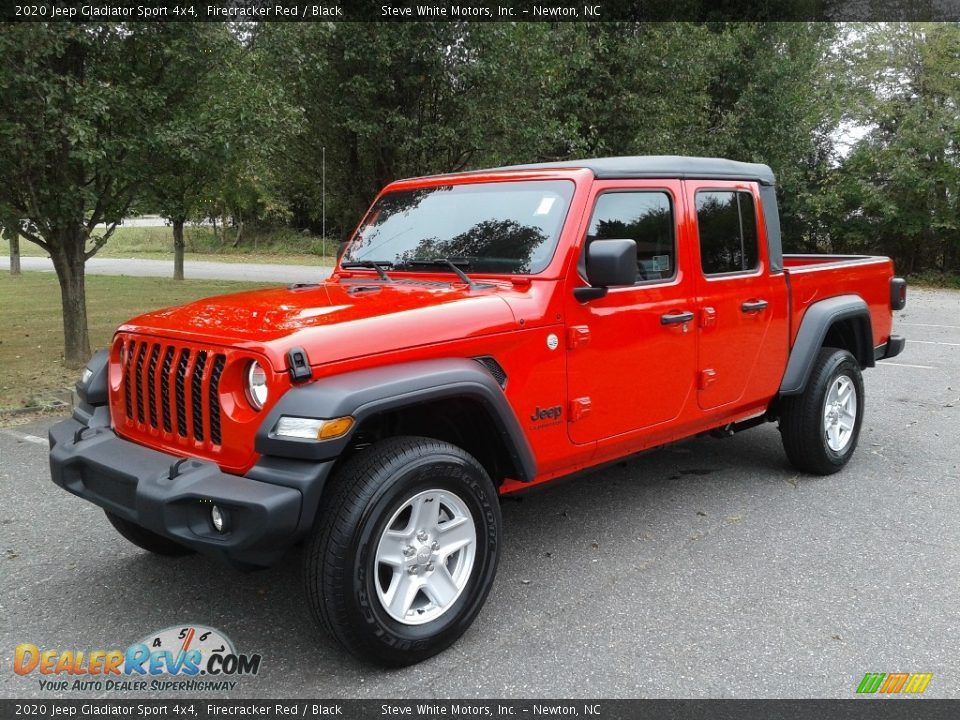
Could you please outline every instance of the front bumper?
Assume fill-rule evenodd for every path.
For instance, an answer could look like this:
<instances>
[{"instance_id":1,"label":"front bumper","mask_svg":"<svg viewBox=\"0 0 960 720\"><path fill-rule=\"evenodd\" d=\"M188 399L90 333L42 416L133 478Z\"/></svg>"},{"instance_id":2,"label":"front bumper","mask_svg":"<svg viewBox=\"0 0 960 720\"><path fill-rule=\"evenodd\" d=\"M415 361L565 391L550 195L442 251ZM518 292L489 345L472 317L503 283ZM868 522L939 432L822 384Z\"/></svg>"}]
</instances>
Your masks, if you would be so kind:
<instances>
[{"instance_id":1,"label":"front bumper","mask_svg":"<svg viewBox=\"0 0 960 720\"><path fill-rule=\"evenodd\" d=\"M325 481L333 462L308 463L280 458L263 458L246 476L230 475L211 462L181 458L124 440L107 426L92 427L77 419L81 414L49 428L51 476L55 484L125 519L200 552L220 556L236 564L266 566L275 563L289 546L310 531ZM228 531L219 534L213 527L209 515L213 503L228 511Z\"/></svg>"}]
</instances>

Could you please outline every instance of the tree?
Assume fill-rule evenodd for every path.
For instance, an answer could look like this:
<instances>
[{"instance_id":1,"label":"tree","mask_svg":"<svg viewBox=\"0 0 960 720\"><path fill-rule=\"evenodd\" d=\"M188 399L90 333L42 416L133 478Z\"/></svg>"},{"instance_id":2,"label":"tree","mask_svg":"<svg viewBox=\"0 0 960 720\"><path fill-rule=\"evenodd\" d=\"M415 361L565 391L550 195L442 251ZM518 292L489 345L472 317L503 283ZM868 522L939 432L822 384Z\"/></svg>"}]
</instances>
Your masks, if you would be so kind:
<instances>
[{"instance_id":1,"label":"tree","mask_svg":"<svg viewBox=\"0 0 960 720\"><path fill-rule=\"evenodd\" d=\"M174 266L173 279L184 280L185 224L189 218L196 215L200 205L214 179L217 168L216 146L210 143L211 136L203 131L204 123L197 123L191 131L190 117L197 117L189 112L184 112L184 117L178 119L165 135L164 150L153 167L151 176L147 179L144 194L147 203L156 209L172 226L174 254Z\"/></svg>"},{"instance_id":2,"label":"tree","mask_svg":"<svg viewBox=\"0 0 960 720\"><path fill-rule=\"evenodd\" d=\"M0 26L0 92L6 100L0 106L0 166L5 167L5 182L0 185L0 217L17 217L23 221L22 235L50 254L60 284L64 326L65 362L68 367L81 367L90 355L86 308L84 265L107 241L150 175L152 163L159 157L165 130L179 111L196 76L214 59L194 51L201 24L184 23L102 24L35 23Z\"/></svg>"},{"instance_id":3,"label":"tree","mask_svg":"<svg viewBox=\"0 0 960 720\"><path fill-rule=\"evenodd\" d=\"M834 54L837 26L829 23L770 23L723 24L712 29L720 36L709 88L709 122L702 151L707 154L769 164L776 173L783 237L789 250L815 250L830 232L830 218L821 214L821 194L837 162L832 135L840 118L841 91Z\"/></svg>"},{"instance_id":4,"label":"tree","mask_svg":"<svg viewBox=\"0 0 960 720\"><path fill-rule=\"evenodd\" d=\"M960 27L955 24L906 23L855 26L847 50L848 70L859 92L851 98L846 117L865 131L848 156L837 176L834 209L841 221L837 246L859 252L882 252L892 255L903 272L912 273L930 269L945 272L960 272Z\"/></svg>"},{"instance_id":5,"label":"tree","mask_svg":"<svg viewBox=\"0 0 960 720\"><path fill-rule=\"evenodd\" d=\"M157 157L146 180L142 200L171 223L174 252L174 280L184 280L185 226L188 219L201 214L201 208L215 192L226 164L227 150L236 131L230 123L223 121L225 103L242 101L234 92L233 82L228 84L241 44L224 24L205 23L196 31L194 52L217 60L205 64L190 86L184 89L176 111L165 126L158 129Z\"/></svg>"},{"instance_id":6,"label":"tree","mask_svg":"<svg viewBox=\"0 0 960 720\"><path fill-rule=\"evenodd\" d=\"M836 27L825 23L620 23L466 23L271 25L264 30L262 45L291 106L303 108L303 121L294 136L281 143L288 155L279 158L285 190L299 222L308 224L320 208L318 167L326 147L329 184L341 191L332 201L334 224L349 230L374 193L395 177L514 163L616 154L703 154L769 162L780 177L785 229L790 238L810 235L817 219L816 190L833 159L831 133L839 116L828 61Z\"/></svg>"},{"instance_id":7,"label":"tree","mask_svg":"<svg viewBox=\"0 0 960 720\"><path fill-rule=\"evenodd\" d=\"M326 201L332 225L342 230L351 229L374 195L386 183L399 177L464 169L471 162L485 127L481 116L476 112L476 88L471 84L470 67L475 61L470 44L469 23L278 23L265 26L257 40L265 77L286 91L286 104L302 114L296 130L275 143L273 157L298 224L318 226L321 204L321 164L326 153L327 185L339 191Z\"/></svg>"},{"instance_id":8,"label":"tree","mask_svg":"<svg viewBox=\"0 0 960 720\"><path fill-rule=\"evenodd\" d=\"M484 150L474 159L483 165L606 155L698 153L707 130L708 89L719 40L703 26L688 24L630 23L521 23L508 25L487 23L473 30L478 61L470 67L480 94L476 119L486 130Z\"/></svg>"},{"instance_id":9,"label":"tree","mask_svg":"<svg viewBox=\"0 0 960 720\"><path fill-rule=\"evenodd\" d=\"M21 270L19 236L19 223L14 219L10 219L3 224L2 229L2 236L7 239L9 244L10 264L9 268L11 275L21 275Z\"/></svg>"}]
</instances>

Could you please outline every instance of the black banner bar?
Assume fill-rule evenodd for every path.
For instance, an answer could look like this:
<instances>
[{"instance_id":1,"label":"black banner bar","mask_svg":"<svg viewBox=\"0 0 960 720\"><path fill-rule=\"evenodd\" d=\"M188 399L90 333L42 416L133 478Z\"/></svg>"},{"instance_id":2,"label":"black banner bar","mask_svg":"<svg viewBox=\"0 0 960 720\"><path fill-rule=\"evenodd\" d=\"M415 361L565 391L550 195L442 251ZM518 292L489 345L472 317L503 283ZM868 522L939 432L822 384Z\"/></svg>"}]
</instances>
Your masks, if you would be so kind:
<instances>
[{"instance_id":1,"label":"black banner bar","mask_svg":"<svg viewBox=\"0 0 960 720\"><path fill-rule=\"evenodd\" d=\"M796 720L898 720L902 718L921 720L951 720L960 714L960 701L936 699L862 699L844 700L438 700L212 700L190 699L150 700L0 700L0 718L41 720L65 718L185 718L196 720L219 720L239 718L343 718L350 720L367 720L371 718L463 719L472 718L574 718L602 720Z\"/></svg>"},{"instance_id":2,"label":"black banner bar","mask_svg":"<svg viewBox=\"0 0 960 720\"><path fill-rule=\"evenodd\" d=\"M108 22L159 21L300 22L307 21L460 22L497 21L501 22L696 21L960 21L960 0L537 0L425 0L242 0L21 0L13 0L0 7L0 20L18 22Z\"/></svg>"}]
</instances>

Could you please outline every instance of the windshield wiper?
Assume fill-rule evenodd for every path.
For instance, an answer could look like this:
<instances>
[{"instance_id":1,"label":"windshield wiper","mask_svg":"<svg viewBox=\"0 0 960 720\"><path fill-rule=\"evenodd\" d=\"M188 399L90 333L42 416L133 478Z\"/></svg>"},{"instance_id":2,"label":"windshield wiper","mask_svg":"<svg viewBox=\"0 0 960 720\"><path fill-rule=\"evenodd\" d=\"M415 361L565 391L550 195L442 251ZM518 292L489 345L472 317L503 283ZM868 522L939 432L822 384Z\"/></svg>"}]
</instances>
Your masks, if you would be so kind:
<instances>
[{"instance_id":1,"label":"windshield wiper","mask_svg":"<svg viewBox=\"0 0 960 720\"><path fill-rule=\"evenodd\" d=\"M377 272L380 279L385 282L393 282L392 278L390 278L384 270L383 267L392 268L394 264L390 261L356 260L358 261L348 261L340 263L341 268L347 269L356 268L372 269Z\"/></svg>"},{"instance_id":2,"label":"windshield wiper","mask_svg":"<svg viewBox=\"0 0 960 720\"><path fill-rule=\"evenodd\" d=\"M453 260L449 258L435 258L431 259L415 259L407 261L406 264L411 265L421 265L439 267L447 267L452 271L465 283L471 288L480 287L477 283L467 276L460 266L469 267L471 263L467 260Z\"/></svg>"}]
</instances>

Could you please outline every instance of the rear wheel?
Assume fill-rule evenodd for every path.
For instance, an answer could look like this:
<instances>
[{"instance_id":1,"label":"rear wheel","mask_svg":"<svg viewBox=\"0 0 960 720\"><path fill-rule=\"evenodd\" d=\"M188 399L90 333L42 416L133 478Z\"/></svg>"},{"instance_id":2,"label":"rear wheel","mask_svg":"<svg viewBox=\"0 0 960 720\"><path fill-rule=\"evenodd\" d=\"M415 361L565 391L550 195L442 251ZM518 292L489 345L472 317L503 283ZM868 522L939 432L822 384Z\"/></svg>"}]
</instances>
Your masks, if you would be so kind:
<instances>
[{"instance_id":1,"label":"rear wheel","mask_svg":"<svg viewBox=\"0 0 960 720\"><path fill-rule=\"evenodd\" d=\"M817 357L805 390L801 395L784 398L780 421L782 439L787 456L798 469L815 474L826 475L839 471L849 460L856 448L863 417L864 395L862 376L859 364L849 351L833 348L822 348Z\"/></svg>"},{"instance_id":2,"label":"rear wheel","mask_svg":"<svg viewBox=\"0 0 960 720\"><path fill-rule=\"evenodd\" d=\"M427 438L401 437L379 442L344 464L335 475L304 558L304 580L308 602L315 618L343 647L357 655L390 666L404 666L424 660L451 645L468 628L482 607L495 576L500 546L500 514L495 487L480 463L457 446Z\"/></svg>"},{"instance_id":3,"label":"rear wheel","mask_svg":"<svg viewBox=\"0 0 960 720\"><path fill-rule=\"evenodd\" d=\"M126 539L133 544L152 553L159 555L173 557L189 555L194 552L185 546L175 542L105 510L106 517L116 530Z\"/></svg>"}]
</instances>

